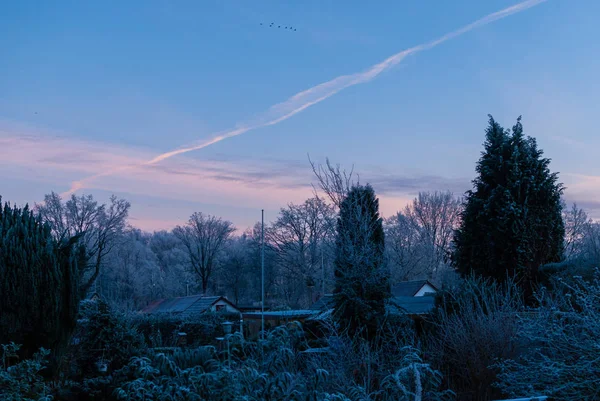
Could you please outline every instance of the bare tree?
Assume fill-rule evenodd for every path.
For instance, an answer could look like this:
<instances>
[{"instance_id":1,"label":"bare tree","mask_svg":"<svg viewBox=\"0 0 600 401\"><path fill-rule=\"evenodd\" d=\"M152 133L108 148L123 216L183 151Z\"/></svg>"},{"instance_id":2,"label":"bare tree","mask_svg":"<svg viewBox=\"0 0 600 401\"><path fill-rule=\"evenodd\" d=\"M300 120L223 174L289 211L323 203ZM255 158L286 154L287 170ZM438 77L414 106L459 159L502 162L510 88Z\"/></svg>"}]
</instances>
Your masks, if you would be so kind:
<instances>
[{"instance_id":1,"label":"bare tree","mask_svg":"<svg viewBox=\"0 0 600 401\"><path fill-rule=\"evenodd\" d=\"M126 228L130 203L113 195L110 199L110 203L99 205L92 195L83 195L78 197L73 194L70 199L63 203L61 197L53 192L45 197L43 204L36 204L34 208L51 227L54 235L60 242L81 234L81 239L86 247L86 266L81 270L79 279L81 296L84 296L98 277L105 258L111 251Z\"/></svg>"},{"instance_id":2,"label":"bare tree","mask_svg":"<svg viewBox=\"0 0 600 401\"><path fill-rule=\"evenodd\" d=\"M439 192L420 192L411 204L407 205L404 210L386 221L388 252L393 269L398 269L394 276L404 279L419 277L433 279L448 263L448 255L451 249L454 231L458 226L460 220L461 200L457 198L450 192Z\"/></svg>"},{"instance_id":3,"label":"bare tree","mask_svg":"<svg viewBox=\"0 0 600 401\"><path fill-rule=\"evenodd\" d=\"M386 235L386 251L391 271L391 280L394 282L407 281L422 275L425 270L423 266L426 255L419 230L415 229L415 225L403 214L400 212L384 220L384 227Z\"/></svg>"},{"instance_id":4,"label":"bare tree","mask_svg":"<svg viewBox=\"0 0 600 401\"><path fill-rule=\"evenodd\" d=\"M575 202L569 210L563 202L563 217L565 228L564 257L568 260L582 255L585 251L585 236L590 234L590 227L591 221L584 210L578 207Z\"/></svg>"},{"instance_id":5,"label":"bare tree","mask_svg":"<svg viewBox=\"0 0 600 401\"><path fill-rule=\"evenodd\" d=\"M584 242L583 249L584 256L592 266L596 267L600 266L600 223L596 222L589 222L585 227L585 232L583 242Z\"/></svg>"},{"instance_id":6,"label":"bare tree","mask_svg":"<svg viewBox=\"0 0 600 401\"><path fill-rule=\"evenodd\" d=\"M201 282L202 291L205 295L210 277L214 270L218 255L235 229L231 222L225 221L220 218L196 212L190 218L186 226L177 226L172 232L180 239L187 249L189 261L193 270L198 276Z\"/></svg>"},{"instance_id":7,"label":"bare tree","mask_svg":"<svg viewBox=\"0 0 600 401\"><path fill-rule=\"evenodd\" d=\"M324 248L333 241L335 230L335 213L333 207L325 203L322 199L317 197L306 200L302 205L291 204L281 209L280 214L272 226L268 229L266 234L268 242L275 252L278 264L289 288L287 302L298 303L298 297L309 296L308 304L312 302L312 289L321 279L321 265Z\"/></svg>"},{"instance_id":8,"label":"bare tree","mask_svg":"<svg viewBox=\"0 0 600 401\"><path fill-rule=\"evenodd\" d=\"M232 239L228 242L219 273L217 277L225 286L224 290L228 292L233 298L234 303L238 304L247 293L249 289L248 283L252 265L249 260L251 256L250 240L245 232L240 236Z\"/></svg>"},{"instance_id":9,"label":"bare tree","mask_svg":"<svg viewBox=\"0 0 600 401\"><path fill-rule=\"evenodd\" d=\"M128 228L122 238L107 257L102 273L98 280L98 285L103 296L119 309L128 310L135 310L145 305L158 297L165 296L163 278L156 256L149 245L152 235L135 228Z\"/></svg>"},{"instance_id":10,"label":"bare tree","mask_svg":"<svg viewBox=\"0 0 600 401\"><path fill-rule=\"evenodd\" d=\"M357 176L355 182L353 177L354 173L354 168L352 168L349 173L341 169L340 165L333 166L327 157L325 166L320 164L316 164L309 158L309 164L310 162L314 174L318 181L318 185L325 194L331 201L335 207L339 210L341 204L354 184L355 185L359 185L359 177ZM318 197L317 189L313 185L315 196Z\"/></svg>"}]
</instances>

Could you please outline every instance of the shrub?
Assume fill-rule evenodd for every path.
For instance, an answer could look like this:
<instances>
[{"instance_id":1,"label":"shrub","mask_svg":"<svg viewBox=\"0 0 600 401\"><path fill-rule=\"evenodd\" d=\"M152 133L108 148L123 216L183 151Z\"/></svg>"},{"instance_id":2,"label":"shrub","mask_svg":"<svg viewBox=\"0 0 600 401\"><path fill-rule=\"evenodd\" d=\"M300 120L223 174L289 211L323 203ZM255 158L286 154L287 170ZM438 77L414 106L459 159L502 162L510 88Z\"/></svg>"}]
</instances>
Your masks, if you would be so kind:
<instances>
[{"instance_id":1,"label":"shrub","mask_svg":"<svg viewBox=\"0 0 600 401\"><path fill-rule=\"evenodd\" d=\"M595 278L589 281L577 276L570 281L560 280L554 286L564 289L553 294L542 290L537 294L541 305L537 314L525 316L520 323L519 338L526 344L520 357L507 358L496 366L502 371L498 376L497 386L509 395L532 394L541 394L560 399L597 400L599 395L600 379L599 339L600 335L600 274L597 270Z\"/></svg>"},{"instance_id":2,"label":"shrub","mask_svg":"<svg viewBox=\"0 0 600 401\"><path fill-rule=\"evenodd\" d=\"M500 391L492 386L496 379L498 369L492 366L500 359L512 358L516 355L518 344L515 340L518 331L517 312L521 311L523 303L519 290L510 280L502 285L487 279L471 278L464 281L457 287L439 292L437 301L438 307L429 319L429 328L426 343L426 351L434 366L443 372L446 384L456 392L461 400L486 400L493 396L500 396Z\"/></svg>"},{"instance_id":3,"label":"shrub","mask_svg":"<svg viewBox=\"0 0 600 401\"><path fill-rule=\"evenodd\" d=\"M44 367L44 363L50 352L42 348L34 355L32 359L24 360L16 364L9 366L8 360L17 354L20 346L13 343L2 346L2 366L0 366L0 399L4 401L49 401L53 398L48 395L49 392L40 373Z\"/></svg>"},{"instance_id":4,"label":"shrub","mask_svg":"<svg viewBox=\"0 0 600 401\"><path fill-rule=\"evenodd\" d=\"M101 299L93 301L86 300L81 303L80 312L80 317L74 338L76 342L71 346L69 355L71 368L76 367L78 372L69 372L76 377L82 375L86 377L98 376L97 363L101 362L106 363L109 371L119 369L129 362L130 357L140 355L144 348L143 338L132 325L124 314L113 311L107 303Z\"/></svg>"},{"instance_id":5,"label":"shrub","mask_svg":"<svg viewBox=\"0 0 600 401\"><path fill-rule=\"evenodd\" d=\"M216 338L224 336L222 323L228 320L235 322L239 321L239 314L223 313L218 313L206 313L193 317L187 317L183 318L175 315L161 314L137 314L131 317L131 322L143 336L146 344L151 347L172 347L177 345L177 333L181 332L185 332L188 346L193 347L216 344Z\"/></svg>"}]
</instances>

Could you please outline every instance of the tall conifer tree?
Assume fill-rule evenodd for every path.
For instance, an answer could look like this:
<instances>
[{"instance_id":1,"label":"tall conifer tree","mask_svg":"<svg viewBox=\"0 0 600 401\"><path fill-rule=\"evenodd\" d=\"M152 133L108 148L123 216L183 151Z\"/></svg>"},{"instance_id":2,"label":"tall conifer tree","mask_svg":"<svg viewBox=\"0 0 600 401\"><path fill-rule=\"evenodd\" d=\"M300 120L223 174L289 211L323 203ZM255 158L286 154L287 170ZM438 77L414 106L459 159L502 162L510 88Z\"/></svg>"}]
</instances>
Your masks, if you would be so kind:
<instances>
[{"instance_id":1,"label":"tall conifer tree","mask_svg":"<svg viewBox=\"0 0 600 401\"><path fill-rule=\"evenodd\" d=\"M378 323L385 313L385 302L390 297L389 276L384 264L384 233L381 218L379 214L379 204L372 186L353 186L341 204L337 226L336 249L334 265L336 282L334 291L335 315L342 329L347 329L350 335L359 334L365 338L372 338Z\"/></svg>"},{"instance_id":2,"label":"tall conifer tree","mask_svg":"<svg viewBox=\"0 0 600 401\"><path fill-rule=\"evenodd\" d=\"M41 347L51 350L52 362L51 367L55 369L67 345L75 325L80 298L78 288L79 267L85 260L85 250L76 244L78 237L74 237L67 242L59 243L53 238L50 226L32 213L26 205L23 209L5 204L2 209L0 197L0 344L5 344L11 341L22 345L22 357L29 357Z\"/></svg>"},{"instance_id":3,"label":"tall conifer tree","mask_svg":"<svg viewBox=\"0 0 600 401\"><path fill-rule=\"evenodd\" d=\"M557 173L551 173L549 167L550 159L544 158L534 138L524 136L520 116L511 131L503 129L490 115L483 152L476 166L477 176L473 183L474 189L467 192L461 225L455 235L455 247L453 261L458 271L464 274L474 273L502 281L509 276L514 277L529 293L533 283L537 280L539 267L547 263L560 261L562 255L564 228L561 212L561 196L564 188L558 181Z\"/></svg>"}]
</instances>

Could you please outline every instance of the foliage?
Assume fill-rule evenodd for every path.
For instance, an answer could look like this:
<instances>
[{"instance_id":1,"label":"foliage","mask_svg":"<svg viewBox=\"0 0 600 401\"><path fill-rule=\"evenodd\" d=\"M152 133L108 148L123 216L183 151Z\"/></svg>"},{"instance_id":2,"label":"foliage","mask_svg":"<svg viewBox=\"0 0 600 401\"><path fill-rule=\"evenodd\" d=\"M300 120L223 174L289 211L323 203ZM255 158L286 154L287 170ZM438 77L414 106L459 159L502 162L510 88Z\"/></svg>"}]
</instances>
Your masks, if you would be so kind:
<instances>
[{"instance_id":1,"label":"foliage","mask_svg":"<svg viewBox=\"0 0 600 401\"><path fill-rule=\"evenodd\" d=\"M304 345L302 327L295 322L286 326L281 326L270 332L261 346L257 347L235 335L230 338L230 346L232 357L230 361L213 347L205 347L169 355L161 353L132 359L129 364L116 374L122 376L124 382L113 392L118 400L162 399L181 400L295 400L302 401L335 400L355 401L362 400L384 401L401 400L441 400L450 398L451 392L437 390L441 379L439 374L421 361L418 351L412 347L397 350L402 357L396 359L396 368L383 378L381 389L374 391L367 390L353 380L344 382L335 377L335 372L319 366L328 366L326 360L316 359L311 360L317 365L308 365L300 351ZM322 358L336 359L336 355ZM332 383L341 384L337 389Z\"/></svg>"},{"instance_id":2,"label":"foliage","mask_svg":"<svg viewBox=\"0 0 600 401\"><path fill-rule=\"evenodd\" d=\"M82 302L80 310L80 317L74 339L76 340L70 349L70 362L69 366L71 370L76 367L79 371L76 377L80 374L86 377L93 377L98 375L96 363L106 363L109 371L119 369L126 364L132 356L139 355L144 348L143 337L123 314L115 312L105 301L99 299L94 301L88 300Z\"/></svg>"},{"instance_id":3,"label":"foliage","mask_svg":"<svg viewBox=\"0 0 600 401\"><path fill-rule=\"evenodd\" d=\"M447 380L447 384L464 400L486 400L501 394L491 386L496 380L498 369L492 366L497 360L514 357L518 352L518 345L515 339L518 332L518 313L524 309L521 294L514 283L509 280L501 284L489 279L471 277L463 281L458 287L442 290L437 296L438 307L428 320L429 326L427 341L425 349L434 366L443 372Z\"/></svg>"},{"instance_id":4,"label":"foliage","mask_svg":"<svg viewBox=\"0 0 600 401\"><path fill-rule=\"evenodd\" d=\"M227 337L227 344L160 351L138 347L127 363L119 369L109 371L107 375L98 375L88 371L86 377L45 384L38 378L32 378L42 365L27 360L27 366L32 366L26 380L24 374L12 377L7 392L19 395L9 400L17 400L24 391L32 394L31 387L24 387L25 383L34 384L38 395L53 394L55 399L84 401L91 400L224 400L255 401L264 400L291 400L306 401L329 400L349 401L444 400L451 398L452 392L440 390L441 374L422 361L420 350L404 345L414 340L407 332L391 331L384 338L370 345L361 339L358 345L345 336L337 341L332 337L327 352L319 354L304 354L307 345L304 331L299 323L295 322L270 330L262 343L247 342L237 333ZM95 305L87 301L82 309L85 316L99 316L94 320L111 324L105 313L88 312ZM81 341L93 341L94 324L89 324L90 335L82 337ZM373 372L373 381L365 381L367 371ZM114 319L124 319L122 315L114 313ZM114 347L110 353L119 352ZM16 377L23 379L17 384ZM95 345L86 345L86 350ZM0 376L4 380L4 370Z\"/></svg>"},{"instance_id":5,"label":"foliage","mask_svg":"<svg viewBox=\"0 0 600 401\"><path fill-rule=\"evenodd\" d=\"M146 344L151 347L173 347L177 345L177 333L182 332L186 333L187 347L196 347L215 343L215 338L224 336L222 324L225 321L230 321L237 322L239 319L239 314L218 312L216 313L206 313L190 318L184 318L177 316L154 314L139 314L129 317L130 322L142 335Z\"/></svg>"},{"instance_id":6,"label":"foliage","mask_svg":"<svg viewBox=\"0 0 600 401\"><path fill-rule=\"evenodd\" d=\"M453 261L459 271L464 274L474 273L499 280L514 277L526 291L531 291L531 286L537 279L538 268L543 264L560 261L563 249L564 226L561 214L561 195L564 187L558 181L558 175L549 171L550 160L542 157L543 153L538 147L534 138L524 136L520 116L510 132L503 129L490 115L489 126L486 132L485 149L475 168L478 175L473 182L474 189L467 192L465 208L462 214L462 223L454 238L455 246Z\"/></svg>"},{"instance_id":7,"label":"foliage","mask_svg":"<svg viewBox=\"0 0 600 401\"><path fill-rule=\"evenodd\" d=\"M522 353L516 357L506 359L497 365L501 372L498 376L498 387L509 395L532 394L542 394L559 399L598 400L600 385L600 362L598 358L600 331L600 272L596 271L595 279L588 281L580 277L574 277L570 280L561 280L557 286L564 286L564 292L552 294L542 290L538 295L541 305L537 314L526 316L521 320L518 335L519 339L523 344Z\"/></svg>"},{"instance_id":8,"label":"foliage","mask_svg":"<svg viewBox=\"0 0 600 401\"><path fill-rule=\"evenodd\" d=\"M8 361L16 357L20 346L13 343L2 345L2 364L0 367L0 399L4 401L48 401L52 400L46 385L40 372L43 368L45 359L49 356L50 352L42 348L31 357L33 358L24 360L11 366Z\"/></svg>"},{"instance_id":9,"label":"foliage","mask_svg":"<svg viewBox=\"0 0 600 401\"><path fill-rule=\"evenodd\" d=\"M336 283L334 293L336 319L344 330L347 330L352 337L364 328L361 335L368 337L373 337L378 324L385 312L385 302L390 297L389 275L385 267L384 252L384 233L381 219L379 215L379 203L371 186L353 186L341 205L337 228L335 262L334 260Z\"/></svg>"},{"instance_id":10,"label":"foliage","mask_svg":"<svg viewBox=\"0 0 600 401\"><path fill-rule=\"evenodd\" d=\"M75 245L79 237L74 237L67 241L58 242L51 234L51 227L33 214L26 205L23 209L6 204L2 210L0 198L0 293L2 297L0 304L0 344L13 341L22 345L20 356L27 358L42 347L52 350L51 357L51 371L54 372L68 342L75 325L79 298L78 285L79 269L84 263L85 248Z\"/></svg>"},{"instance_id":11,"label":"foliage","mask_svg":"<svg viewBox=\"0 0 600 401\"><path fill-rule=\"evenodd\" d=\"M369 342L359 338L351 338L343 334L339 335L334 323L329 325L328 344L325 353L309 354L303 358L304 370L313 371L320 369L328 371L328 379L323 388L328 392L344 394L352 399L371 400L431 400L452 399L452 392L441 390L442 375L422 359L422 354L412 319L404 319L386 320L374 340Z\"/></svg>"}]
</instances>

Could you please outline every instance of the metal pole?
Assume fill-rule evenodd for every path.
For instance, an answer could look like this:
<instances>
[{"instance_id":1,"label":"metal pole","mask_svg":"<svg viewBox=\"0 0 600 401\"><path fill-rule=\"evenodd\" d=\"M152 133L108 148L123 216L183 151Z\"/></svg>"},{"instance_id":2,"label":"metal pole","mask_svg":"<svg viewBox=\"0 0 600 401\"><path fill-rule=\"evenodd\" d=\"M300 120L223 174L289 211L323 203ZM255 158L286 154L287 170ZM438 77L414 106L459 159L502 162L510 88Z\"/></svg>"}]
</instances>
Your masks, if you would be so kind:
<instances>
[{"instance_id":1,"label":"metal pole","mask_svg":"<svg viewBox=\"0 0 600 401\"><path fill-rule=\"evenodd\" d=\"M322 298L325 294L325 277L324 264L323 247L321 250L321 259L322 277L322 294L321 296Z\"/></svg>"},{"instance_id":2,"label":"metal pole","mask_svg":"<svg viewBox=\"0 0 600 401\"><path fill-rule=\"evenodd\" d=\"M265 303L264 294L264 208L261 211L261 300L261 338L264 342L264 301Z\"/></svg>"},{"instance_id":3,"label":"metal pole","mask_svg":"<svg viewBox=\"0 0 600 401\"><path fill-rule=\"evenodd\" d=\"M227 343L227 347L228 363L228 368L231 369L230 351L229 340L229 335L226 336Z\"/></svg>"}]
</instances>

